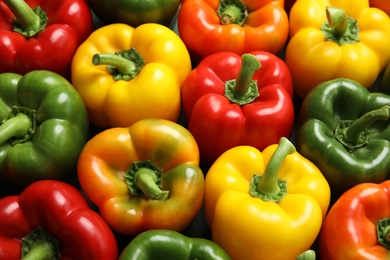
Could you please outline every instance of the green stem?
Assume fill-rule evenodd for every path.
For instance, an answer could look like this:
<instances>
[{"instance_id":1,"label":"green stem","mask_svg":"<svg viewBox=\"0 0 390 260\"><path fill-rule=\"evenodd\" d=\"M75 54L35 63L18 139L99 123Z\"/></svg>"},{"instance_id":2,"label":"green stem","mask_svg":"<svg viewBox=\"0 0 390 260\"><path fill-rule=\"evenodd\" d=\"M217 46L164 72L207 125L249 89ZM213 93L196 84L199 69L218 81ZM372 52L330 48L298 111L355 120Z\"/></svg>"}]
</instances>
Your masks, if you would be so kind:
<instances>
[{"instance_id":1,"label":"green stem","mask_svg":"<svg viewBox=\"0 0 390 260\"><path fill-rule=\"evenodd\" d=\"M169 191L165 190L162 190L162 184L163 170L149 160L144 161L133 162L131 166L128 170L124 177L131 195L145 196L150 199L155 200L163 200L167 199L169 195Z\"/></svg>"},{"instance_id":2,"label":"green stem","mask_svg":"<svg viewBox=\"0 0 390 260\"><path fill-rule=\"evenodd\" d=\"M244 2L240 0L221 0L217 12L220 18L221 24L233 24L244 25L248 15L248 12L246 6Z\"/></svg>"},{"instance_id":3,"label":"green stem","mask_svg":"<svg viewBox=\"0 0 390 260\"><path fill-rule=\"evenodd\" d=\"M14 26L14 30L22 34L27 37L31 37L35 35L39 32L46 26L47 22L47 17L45 12L39 7L32 9L26 2L22 0L4 0L5 4L7 5L14 15L16 19L16 22Z\"/></svg>"},{"instance_id":4,"label":"green stem","mask_svg":"<svg viewBox=\"0 0 390 260\"><path fill-rule=\"evenodd\" d=\"M114 67L122 74L129 74L133 73L135 69L135 65L134 62L120 56L113 54L95 54L92 59L92 63L95 65L109 65Z\"/></svg>"},{"instance_id":5,"label":"green stem","mask_svg":"<svg viewBox=\"0 0 390 260\"><path fill-rule=\"evenodd\" d=\"M278 178L278 174L281 167L286 157L290 154L294 153L296 150L293 144L286 138L282 137L280 140L277 148L271 157L269 161L263 174L261 175L254 175L250 183L250 188L249 192L253 197L261 199L265 201L269 201L276 202L280 201L287 192L286 181Z\"/></svg>"},{"instance_id":6,"label":"green stem","mask_svg":"<svg viewBox=\"0 0 390 260\"><path fill-rule=\"evenodd\" d=\"M30 117L23 113L18 113L17 115L8 119L2 124L0 126L0 144L2 144L7 141L8 141L13 138L23 139L26 135L28 135L30 130L33 126L33 124Z\"/></svg>"},{"instance_id":7,"label":"green stem","mask_svg":"<svg viewBox=\"0 0 390 260\"><path fill-rule=\"evenodd\" d=\"M103 53L99 54L95 54L92 58L92 63L95 65L107 65L107 69L113 76L115 80L130 80L134 78L140 71L143 67L145 62L139 52L135 48L131 48L131 49L123 51L119 51L114 54L105 54Z\"/></svg>"},{"instance_id":8,"label":"green stem","mask_svg":"<svg viewBox=\"0 0 390 260\"><path fill-rule=\"evenodd\" d=\"M59 243L57 239L47 231L41 227L38 227L33 230L25 237L22 240L22 246L21 255L22 255L21 259L26 260L51 260L56 259L54 260L60 259L60 252Z\"/></svg>"},{"instance_id":9,"label":"green stem","mask_svg":"<svg viewBox=\"0 0 390 260\"><path fill-rule=\"evenodd\" d=\"M310 249L308 250L307 250L299 255L296 259L297 260L315 260L316 258L316 254L314 250Z\"/></svg>"},{"instance_id":10,"label":"green stem","mask_svg":"<svg viewBox=\"0 0 390 260\"><path fill-rule=\"evenodd\" d=\"M288 155L294 153L296 150L293 144L286 138L282 137L279 143L277 148L274 153L271 157L266 167L265 171L261 180L258 184L257 188L258 192L268 196L272 196L277 195L280 191L280 187L278 184L278 174L279 170L285 159Z\"/></svg>"},{"instance_id":11,"label":"green stem","mask_svg":"<svg viewBox=\"0 0 390 260\"><path fill-rule=\"evenodd\" d=\"M231 101L240 105L243 105L251 102L259 96L257 82L252 79L255 72L261 68L261 64L259 60L255 56L251 54L242 54L242 63L237 78L234 80L227 81L225 84L225 96Z\"/></svg>"},{"instance_id":12,"label":"green stem","mask_svg":"<svg viewBox=\"0 0 390 260\"><path fill-rule=\"evenodd\" d=\"M379 220L378 219L376 228L377 230L377 238L379 243L387 249L389 250L390 248L390 218L386 218L384 219Z\"/></svg>"},{"instance_id":13,"label":"green stem","mask_svg":"<svg viewBox=\"0 0 390 260\"><path fill-rule=\"evenodd\" d=\"M350 152L351 152L358 148L367 144L369 137L369 130L368 128L370 125L378 120L387 120L389 117L389 112L390 106L386 105L378 109L370 111L359 118L355 120L340 120L337 125L334 134L334 138L339 142Z\"/></svg>"},{"instance_id":14,"label":"green stem","mask_svg":"<svg viewBox=\"0 0 390 260\"><path fill-rule=\"evenodd\" d=\"M346 13L343 9L335 7L329 6L327 7L326 8L326 14L328 22L334 33L335 37L339 37L343 35L346 31L348 26L348 17Z\"/></svg>"},{"instance_id":15,"label":"green stem","mask_svg":"<svg viewBox=\"0 0 390 260\"><path fill-rule=\"evenodd\" d=\"M165 190L165 191L161 190L157 185L156 183L158 179L158 177L156 173L151 169L147 168L139 168L135 174L135 178L134 180L136 185L149 199L156 200L163 200L167 198L169 194L169 192Z\"/></svg>"}]
</instances>

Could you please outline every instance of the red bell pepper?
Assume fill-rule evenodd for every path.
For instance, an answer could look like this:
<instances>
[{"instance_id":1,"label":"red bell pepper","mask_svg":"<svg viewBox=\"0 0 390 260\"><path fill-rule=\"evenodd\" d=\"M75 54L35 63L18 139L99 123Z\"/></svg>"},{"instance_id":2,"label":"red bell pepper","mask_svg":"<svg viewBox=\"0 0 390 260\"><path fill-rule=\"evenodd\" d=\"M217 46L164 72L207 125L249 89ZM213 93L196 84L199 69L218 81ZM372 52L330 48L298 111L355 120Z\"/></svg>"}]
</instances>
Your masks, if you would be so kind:
<instances>
[{"instance_id":1,"label":"red bell pepper","mask_svg":"<svg viewBox=\"0 0 390 260\"><path fill-rule=\"evenodd\" d=\"M188 121L188 128L195 138L198 144L202 160L208 164L212 162L225 151L235 146L242 145L250 145L260 150L272 144L278 143L280 137L289 137L292 131L294 120L294 116L292 79L286 64L278 57L268 52L258 51L245 54L241 56L230 52L220 52L208 56L194 69L189 74L182 86L182 98L183 108Z\"/></svg>"},{"instance_id":2,"label":"red bell pepper","mask_svg":"<svg viewBox=\"0 0 390 260\"><path fill-rule=\"evenodd\" d=\"M390 179L381 183L362 183L353 187L342 194L331 208L323 224L320 235L319 244L320 258L328 260L342 260L373 259L377 260L386 259L390 259Z\"/></svg>"},{"instance_id":3,"label":"red bell pepper","mask_svg":"<svg viewBox=\"0 0 390 260\"><path fill-rule=\"evenodd\" d=\"M50 70L70 79L70 66L72 58L79 44L81 44L93 30L93 21L92 14L85 0L65 0L57 1L35 0L0 0L0 73L5 72L14 72L23 75L32 70Z\"/></svg>"},{"instance_id":4,"label":"red bell pepper","mask_svg":"<svg viewBox=\"0 0 390 260\"><path fill-rule=\"evenodd\" d=\"M111 230L98 213L92 210L83 196L75 187L63 182L52 180L42 180L31 184L18 195L8 196L0 199L0 259L24 259L102 259L117 259L118 249L115 237Z\"/></svg>"}]
</instances>

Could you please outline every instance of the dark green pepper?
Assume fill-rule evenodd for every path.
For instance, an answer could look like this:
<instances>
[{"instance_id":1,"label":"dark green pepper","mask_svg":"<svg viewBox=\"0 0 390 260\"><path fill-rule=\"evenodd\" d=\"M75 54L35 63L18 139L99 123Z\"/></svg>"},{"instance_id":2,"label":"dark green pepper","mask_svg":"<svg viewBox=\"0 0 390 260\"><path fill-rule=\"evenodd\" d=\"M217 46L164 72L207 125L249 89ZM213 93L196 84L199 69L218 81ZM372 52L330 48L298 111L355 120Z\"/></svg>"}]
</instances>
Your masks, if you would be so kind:
<instances>
[{"instance_id":1,"label":"dark green pepper","mask_svg":"<svg viewBox=\"0 0 390 260\"><path fill-rule=\"evenodd\" d=\"M230 256L217 244L210 240L203 238L190 238L176 231L163 229L157 229L153 230L150 230L143 232L138 235L125 247L118 260L156 260L154 259L165 260L177 259L184 260L186 259L191 260L195 259L200 260L231 260Z\"/></svg>"},{"instance_id":2,"label":"dark green pepper","mask_svg":"<svg viewBox=\"0 0 390 260\"><path fill-rule=\"evenodd\" d=\"M180 5L181 0L119 0L115 1L109 0L89 0L88 3L95 15L102 21L107 24L118 23L124 23L133 27L137 27L142 24L149 23L155 23L169 26L173 20Z\"/></svg>"},{"instance_id":3,"label":"dark green pepper","mask_svg":"<svg viewBox=\"0 0 390 260\"><path fill-rule=\"evenodd\" d=\"M81 96L65 78L53 72L42 70L35 70L23 76L15 73L0 73L0 180L17 184L21 186L26 186L37 180L46 179L70 180L71 176L76 176L76 168L78 157L87 140L89 124L87 113Z\"/></svg>"},{"instance_id":4,"label":"dark green pepper","mask_svg":"<svg viewBox=\"0 0 390 260\"><path fill-rule=\"evenodd\" d=\"M373 182L378 183L384 181L390 174L390 125L389 116L390 96L382 93L371 93L359 83L348 79L341 78L320 83L303 100L299 117L299 124L296 136L296 147L299 152L317 166L326 178L331 188L334 199L348 189L357 184L365 182Z\"/></svg>"}]
</instances>

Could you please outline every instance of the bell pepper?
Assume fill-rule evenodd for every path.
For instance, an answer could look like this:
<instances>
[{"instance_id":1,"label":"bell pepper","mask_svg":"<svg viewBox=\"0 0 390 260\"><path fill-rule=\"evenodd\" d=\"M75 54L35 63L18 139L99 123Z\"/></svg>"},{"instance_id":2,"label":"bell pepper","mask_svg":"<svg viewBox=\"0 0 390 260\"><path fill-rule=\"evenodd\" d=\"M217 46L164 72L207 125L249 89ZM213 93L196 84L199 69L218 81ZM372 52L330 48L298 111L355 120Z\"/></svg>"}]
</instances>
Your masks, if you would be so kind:
<instances>
[{"instance_id":1,"label":"bell pepper","mask_svg":"<svg viewBox=\"0 0 390 260\"><path fill-rule=\"evenodd\" d=\"M177 34L163 25L148 23L135 28L125 24L112 24L104 26L94 31L84 43L77 49L72 62L72 83L79 92L85 103L91 123L99 128L118 127L127 127L141 119L148 118L160 118L174 121L178 120L181 107L180 91L181 85L191 70L191 60L186 47Z\"/></svg>"},{"instance_id":2,"label":"bell pepper","mask_svg":"<svg viewBox=\"0 0 390 260\"><path fill-rule=\"evenodd\" d=\"M388 15L390 15L390 3L389 1L377 0L369 0L369 3L371 7L373 7L378 8L382 10Z\"/></svg>"},{"instance_id":3,"label":"bell pepper","mask_svg":"<svg viewBox=\"0 0 390 260\"><path fill-rule=\"evenodd\" d=\"M217 244L205 238L190 238L176 231L159 229L157 230L151 230L145 231L136 236L124 249L119 257L119 260L152 260L156 259L163 260L179 259L220 260L231 260L228 254Z\"/></svg>"},{"instance_id":4,"label":"bell pepper","mask_svg":"<svg viewBox=\"0 0 390 260\"><path fill-rule=\"evenodd\" d=\"M31 0L0 0L0 61L0 73L7 72L19 73L23 75L32 70L49 70L57 73L63 76L69 80L71 63L72 58L77 48L89 35L93 30L93 20L91 11L85 0L63 0L59 1Z\"/></svg>"},{"instance_id":5,"label":"bell pepper","mask_svg":"<svg viewBox=\"0 0 390 260\"><path fill-rule=\"evenodd\" d=\"M299 117L299 124L296 135L296 148L305 157L316 164L326 178L336 198L351 187L364 182L381 182L388 178L390 170L390 158L388 154L390 150L390 125L389 116L390 96L380 93L371 93L363 86L357 82L342 78L324 82L316 87L303 101Z\"/></svg>"},{"instance_id":6,"label":"bell pepper","mask_svg":"<svg viewBox=\"0 0 390 260\"><path fill-rule=\"evenodd\" d=\"M330 200L330 188L325 178L315 165L295 151L294 145L286 138L282 137L279 143L270 145L262 152L251 146L238 146L228 150L220 156L210 168L206 175L205 184L204 213L207 223L211 226L212 240L221 246L234 259L255 260L260 259L294 259L310 248L320 231L322 222L326 215Z\"/></svg>"},{"instance_id":7,"label":"bell pepper","mask_svg":"<svg viewBox=\"0 0 390 260\"><path fill-rule=\"evenodd\" d=\"M124 23L134 27L136 27L146 23L156 23L169 26L173 19L180 5L181 0L151 0L145 1L133 0L121 1L99 0L88 0L88 4L98 18L107 24L120 23Z\"/></svg>"},{"instance_id":8,"label":"bell pepper","mask_svg":"<svg viewBox=\"0 0 390 260\"><path fill-rule=\"evenodd\" d=\"M12 73L0 73L0 181L12 182L24 187L37 180L46 179L70 180L75 177L78 157L87 140L89 127L87 113L82 99L78 93L68 81L60 75L50 71L36 70L23 75Z\"/></svg>"},{"instance_id":9,"label":"bell pepper","mask_svg":"<svg viewBox=\"0 0 390 260\"><path fill-rule=\"evenodd\" d=\"M118 251L116 239L112 231L97 212L92 210L83 196L76 188L64 182L53 180L42 180L34 183L25 188L19 195L9 196L0 199L0 258L9 260L16 259L94 259L117 259Z\"/></svg>"},{"instance_id":10,"label":"bell pepper","mask_svg":"<svg viewBox=\"0 0 390 260\"><path fill-rule=\"evenodd\" d=\"M203 173L199 166L199 150L193 137L187 129L177 123L163 119L143 119L126 128L119 127L107 129L99 133L87 142L79 158L78 169L78 177L81 187L87 196L99 209L102 216L111 227L120 234L129 235L134 235L150 229L168 229L180 232L188 226L202 206L204 187L204 178Z\"/></svg>"},{"instance_id":11,"label":"bell pepper","mask_svg":"<svg viewBox=\"0 0 390 260\"><path fill-rule=\"evenodd\" d=\"M379 81L378 87L378 91L385 94L390 94L390 62L389 62L386 67Z\"/></svg>"},{"instance_id":12,"label":"bell pepper","mask_svg":"<svg viewBox=\"0 0 390 260\"><path fill-rule=\"evenodd\" d=\"M236 53L240 55L246 53L254 51L266 51L277 55L284 48L288 37L288 17L284 9L284 0L184 0L178 12L177 25L180 36L192 55L194 60L201 59L213 53L224 51Z\"/></svg>"},{"instance_id":13,"label":"bell pepper","mask_svg":"<svg viewBox=\"0 0 390 260\"><path fill-rule=\"evenodd\" d=\"M382 259L390 259L390 238L389 234L390 226L390 209L389 205L390 191L390 181L387 180L381 183L362 183L353 187L342 194L331 208L323 224L319 240L319 250L321 259L333 260Z\"/></svg>"},{"instance_id":14,"label":"bell pepper","mask_svg":"<svg viewBox=\"0 0 390 260\"><path fill-rule=\"evenodd\" d=\"M285 63L279 57L267 52L258 51L245 54L241 56L234 53L226 52L215 53L207 57L194 69L189 74L182 86L182 106L188 121L188 129L194 136L199 146L202 162L212 164L223 152L237 145L251 145L261 150L271 144L277 143L281 136L290 137L294 123L294 108L292 98L293 92L291 76Z\"/></svg>"},{"instance_id":15,"label":"bell pepper","mask_svg":"<svg viewBox=\"0 0 390 260\"><path fill-rule=\"evenodd\" d=\"M360 83L367 88L371 88L380 74L384 69L390 59L390 17L381 10L369 6L368 1L340 0L297 0L290 11L290 39L286 47L285 60L291 72L295 92L299 97L303 98L317 85L325 81L337 78L349 78Z\"/></svg>"}]
</instances>

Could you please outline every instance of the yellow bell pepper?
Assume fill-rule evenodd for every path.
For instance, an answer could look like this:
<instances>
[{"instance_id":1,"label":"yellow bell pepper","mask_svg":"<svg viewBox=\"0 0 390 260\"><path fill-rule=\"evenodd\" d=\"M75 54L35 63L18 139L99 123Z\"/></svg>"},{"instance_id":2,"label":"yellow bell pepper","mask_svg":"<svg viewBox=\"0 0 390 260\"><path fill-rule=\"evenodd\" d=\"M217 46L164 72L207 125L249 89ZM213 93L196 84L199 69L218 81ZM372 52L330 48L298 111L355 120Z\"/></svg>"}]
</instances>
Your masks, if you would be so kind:
<instances>
[{"instance_id":1,"label":"yellow bell pepper","mask_svg":"<svg viewBox=\"0 0 390 260\"><path fill-rule=\"evenodd\" d=\"M72 63L72 83L82 97L86 105L91 123L99 128L116 127L127 127L144 118L159 118L174 121L178 120L181 105L180 92L181 85L191 70L191 61L188 51L179 36L169 28L159 24L150 23L141 25L135 28L125 24L118 23L104 26L94 31L85 42L80 45L75 54Z\"/></svg>"},{"instance_id":2,"label":"yellow bell pepper","mask_svg":"<svg viewBox=\"0 0 390 260\"><path fill-rule=\"evenodd\" d=\"M385 12L379 9L370 7L368 0L357 1L353 0L297 0L290 11L290 40L286 48L286 55L285 60L290 70L293 80L295 93L302 98L306 96L310 90L320 83L337 78L348 78L358 82L367 88L371 88L379 75L384 69L390 58L390 18Z\"/></svg>"},{"instance_id":3,"label":"yellow bell pepper","mask_svg":"<svg viewBox=\"0 0 390 260\"><path fill-rule=\"evenodd\" d=\"M269 146L262 152L251 146L237 146L223 153L214 163L206 174L205 185L204 207L206 220L212 231L212 240L224 248L231 257L236 260L281 259L294 259L310 248L318 235L330 203L330 188L325 178L316 166L296 152L294 145L283 136L279 143Z\"/></svg>"}]
</instances>

